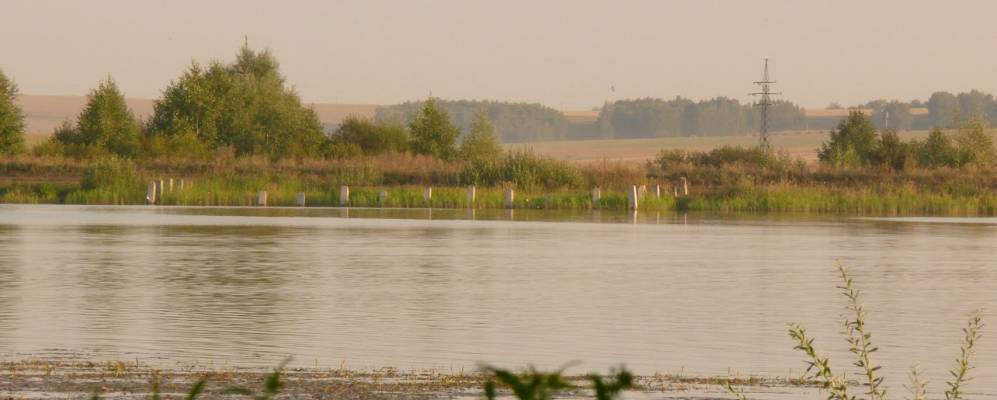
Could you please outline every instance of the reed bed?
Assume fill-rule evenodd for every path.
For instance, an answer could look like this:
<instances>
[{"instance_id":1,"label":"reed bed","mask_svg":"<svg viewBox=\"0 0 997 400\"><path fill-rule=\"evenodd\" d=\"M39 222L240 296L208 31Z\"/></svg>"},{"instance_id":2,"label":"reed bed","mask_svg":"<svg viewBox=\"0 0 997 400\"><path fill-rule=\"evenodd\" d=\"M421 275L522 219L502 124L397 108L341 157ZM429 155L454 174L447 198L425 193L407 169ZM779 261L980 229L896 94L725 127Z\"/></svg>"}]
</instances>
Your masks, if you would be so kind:
<instances>
[{"instance_id":1,"label":"reed bed","mask_svg":"<svg viewBox=\"0 0 997 400\"><path fill-rule=\"evenodd\" d=\"M513 209L628 210L626 191L631 185L662 186L661 198L650 193L639 200L640 210L719 213L736 212L790 212L871 215L997 215L997 173L990 169L947 169L896 171L889 170L804 168L791 163L762 168L739 163L691 166L687 164L649 165L646 169L610 162L577 166L575 174L564 164L548 164L523 155L515 156L508 172L492 164L470 172L475 166L460 162L450 163L429 157L400 154L340 160L288 160L276 162L259 158L239 158L223 154L210 161L149 160L142 162L109 159L94 161L32 157L0 158L0 203L145 204L148 182L171 178L185 180L184 189L162 194L156 204L194 206L256 206L258 191L268 191L268 206L295 206L298 192L305 193L307 206L340 206L339 189L342 184L352 187L348 205L358 207L505 208L504 190L514 188L516 193ZM468 184L477 184L476 202L470 204L465 193ZM689 182L689 195L674 195L683 177ZM434 189L431 201L424 200L421 193L426 186ZM591 188L601 188L601 200L592 202Z\"/></svg>"}]
</instances>

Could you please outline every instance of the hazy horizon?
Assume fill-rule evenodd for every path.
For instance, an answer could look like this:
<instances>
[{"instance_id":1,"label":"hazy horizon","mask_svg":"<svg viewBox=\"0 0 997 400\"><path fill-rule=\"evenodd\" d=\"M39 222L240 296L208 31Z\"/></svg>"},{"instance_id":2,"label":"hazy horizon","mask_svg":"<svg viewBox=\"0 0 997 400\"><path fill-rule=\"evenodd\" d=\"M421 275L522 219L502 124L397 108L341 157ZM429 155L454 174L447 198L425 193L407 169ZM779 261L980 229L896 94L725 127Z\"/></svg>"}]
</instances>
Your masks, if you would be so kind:
<instances>
[{"instance_id":1,"label":"hazy horizon","mask_svg":"<svg viewBox=\"0 0 997 400\"><path fill-rule=\"evenodd\" d=\"M428 96L537 102L561 109L588 109L619 98L686 96L697 100L721 95L749 101L753 81L760 77L762 58L772 58L771 71L786 99L814 109L835 101L846 106L874 99L926 99L934 91L997 90L997 52L992 52L997 34L989 25L997 3L978 1L936 3L839 1L832 4L806 4L788 1L669 3L640 0L624 4L588 1L505 2L307 1L284 4L256 1L160 2L111 0L90 2L39 1L5 4L6 22L0 26L0 69L16 80L25 95L83 95L109 74L129 97L154 98L193 61L230 60L247 35L251 47L272 49L289 81L308 103L390 104Z\"/></svg>"}]
</instances>

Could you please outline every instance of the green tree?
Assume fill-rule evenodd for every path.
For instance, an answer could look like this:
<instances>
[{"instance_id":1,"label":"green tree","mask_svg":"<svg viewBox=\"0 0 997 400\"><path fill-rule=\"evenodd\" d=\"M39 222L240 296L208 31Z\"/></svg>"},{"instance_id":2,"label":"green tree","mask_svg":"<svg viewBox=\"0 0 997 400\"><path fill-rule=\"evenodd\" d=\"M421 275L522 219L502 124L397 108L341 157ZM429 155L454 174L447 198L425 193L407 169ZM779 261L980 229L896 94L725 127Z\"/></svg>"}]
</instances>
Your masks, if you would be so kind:
<instances>
[{"instance_id":1,"label":"green tree","mask_svg":"<svg viewBox=\"0 0 997 400\"><path fill-rule=\"evenodd\" d=\"M956 122L960 114L960 105L956 96L947 92L936 92L932 94L927 103L929 110L930 121L933 126L940 127L945 127L950 126Z\"/></svg>"},{"instance_id":2,"label":"green tree","mask_svg":"<svg viewBox=\"0 0 997 400\"><path fill-rule=\"evenodd\" d=\"M873 161L873 156L879 143L875 128L869 118L862 112L853 109L848 117L840 122L836 130L830 131L830 141L823 144L818 153L820 161L832 165L839 166L867 164Z\"/></svg>"},{"instance_id":3,"label":"green tree","mask_svg":"<svg viewBox=\"0 0 997 400\"><path fill-rule=\"evenodd\" d=\"M275 158L318 155L326 138L321 124L313 109L303 106L297 92L286 86L276 58L267 50L256 52L243 45L233 64L213 63L206 68L194 63L178 80L171 83L164 92L163 98L157 101L150 127L151 134L171 136L193 134L213 149L229 145L240 154L265 154Z\"/></svg>"},{"instance_id":4,"label":"green tree","mask_svg":"<svg viewBox=\"0 0 997 400\"><path fill-rule=\"evenodd\" d=\"M950 138L946 135L938 128L934 128L930 133L928 137L923 144L915 142L914 146L917 150L917 160L919 166L924 167L958 166L958 150L953 144Z\"/></svg>"},{"instance_id":5,"label":"green tree","mask_svg":"<svg viewBox=\"0 0 997 400\"><path fill-rule=\"evenodd\" d=\"M25 149L23 134L25 124L23 113L16 103L16 98L19 92L15 82L7 78L1 69L0 71L0 154L9 155L22 153Z\"/></svg>"},{"instance_id":6,"label":"green tree","mask_svg":"<svg viewBox=\"0 0 997 400\"><path fill-rule=\"evenodd\" d=\"M873 153L871 161L875 164L888 166L894 170L899 171L906 169L914 165L915 159L912 144L902 142L897 132L893 128L882 133L879 145Z\"/></svg>"},{"instance_id":7,"label":"green tree","mask_svg":"<svg viewBox=\"0 0 997 400\"><path fill-rule=\"evenodd\" d=\"M355 146L362 154L373 155L391 152L405 152L409 146L409 135L404 126L396 123L377 123L367 118L349 116L342 123L330 139L334 148L339 148Z\"/></svg>"},{"instance_id":8,"label":"green tree","mask_svg":"<svg viewBox=\"0 0 997 400\"><path fill-rule=\"evenodd\" d=\"M489 119L487 114L483 110L478 112L471 126L468 134L463 140L461 144L460 151L461 157L468 160L495 160L499 158L503 155L504 151L495 133L495 128Z\"/></svg>"},{"instance_id":9,"label":"green tree","mask_svg":"<svg viewBox=\"0 0 997 400\"><path fill-rule=\"evenodd\" d=\"M67 122L55 132L53 139L68 145L74 145L86 148L97 148L122 156L133 157L138 155L140 143L140 128L133 114L128 108L124 97L113 80L109 77L89 93L86 105L77 118L75 128Z\"/></svg>"},{"instance_id":10,"label":"green tree","mask_svg":"<svg viewBox=\"0 0 997 400\"><path fill-rule=\"evenodd\" d=\"M566 137L573 126L560 111L540 104L522 103L512 103L495 101L453 100L433 99L435 106L447 112L453 124L463 131L468 131L479 110L486 111L495 127L496 134L502 142L517 142L543 140L560 140ZM424 106L424 101L415 101L395 105L378 107L375 112L375 122L398 122L409 125L420 114Z\"/></svg>"},{"instance_id":11,"label":"green tree","mask_svg":"<svg viewBox=\"0 0 997 400\"><path fill-rule=\"evenodd\" d=\"M459 135L459 129L451 123L448 113L437 106L435 100L431 98L425 102L421 111L411 123L409 128L412 135L412 147L413 153L431 155L448 160L453 159L456 154L456 140Z\"/></svg>"},{"instance_id":12,"label":"green tree","mask_svg":"<svg viewBox=\"0 0 997 400\"><path fill-rule=\"evenodd\" d=\"M959 134L956 138L956 142L958 146L959 165L973 164L985 166L992 165L997 158L997 152L992 136L987 133L986 123L981 119L977 117L971 119L960 126Z\"/></svg>"}]
</instances>

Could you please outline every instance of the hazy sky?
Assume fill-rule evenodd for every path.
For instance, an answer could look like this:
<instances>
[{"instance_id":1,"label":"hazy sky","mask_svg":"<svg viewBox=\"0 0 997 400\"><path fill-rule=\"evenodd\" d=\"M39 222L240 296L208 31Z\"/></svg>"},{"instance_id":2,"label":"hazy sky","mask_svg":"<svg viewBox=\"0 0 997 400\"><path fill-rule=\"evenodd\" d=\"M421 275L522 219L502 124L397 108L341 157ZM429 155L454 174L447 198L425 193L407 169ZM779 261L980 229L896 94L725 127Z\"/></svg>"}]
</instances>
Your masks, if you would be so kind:
<instances>
[{"instance_id":1,"label":"hazy sky","mask_svg":"<svg viewBox=\"0 0 997 400\"><path fill-rule=\"evenodd\" d=\"M960 91L974 88L997 93L997 1L760 1L594 1L446 0L279 1L5 0L0 8L0 66L28 94L83 94L109 73L131 97L154 97L192 61L230 60L247 34L251 46L271 48L280 60L285 74L307 101L350 103L390 103L428 96L540 102L562 109L585 109L616 98L685 96L697 99L723 95L746 100L761 72L761 58L772 58L771 71L786 99L819 108L833 101L848 105L876 98L924 99L934 90Z\"/></svg>"}]
</instances>

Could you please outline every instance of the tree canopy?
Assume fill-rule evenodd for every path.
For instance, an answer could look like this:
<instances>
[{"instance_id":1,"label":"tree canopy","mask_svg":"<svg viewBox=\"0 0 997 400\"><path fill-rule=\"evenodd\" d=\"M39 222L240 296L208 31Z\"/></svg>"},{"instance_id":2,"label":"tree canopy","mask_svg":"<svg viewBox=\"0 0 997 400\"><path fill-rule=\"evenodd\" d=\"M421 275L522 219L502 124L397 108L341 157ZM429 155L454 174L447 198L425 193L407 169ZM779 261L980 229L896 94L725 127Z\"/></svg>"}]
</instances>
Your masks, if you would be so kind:
<instances>
[{"instance_id":1,"label":"tree canopy","mask_svg":"<svg viewBox=\"0 0 997 400\"><path fill-rule=\"evenodd\" d=\"M123 95L112 78L108 77L89 93L86 105L77 118L75 127L67 121L62 127L58 129L53 139L66 145L105 150L111 153L122 156L133 157L139 155L140 147L140 128L133 114L128 108Z\"/></svg>"},{"instance_id":2,"label":"tree canopy","mask_svg":"<svg viewBox=\"0 0 997 400\"><path fill-rule=\"evenodd\" d=\"M269 51L256 52L244 45L240 50L234 63L226 64L215 62L206 67L193 63L183 75L167 87L162 98L156 102L150 128L151 134L168 136L192 134L213 148L230 146L239 154L264 154L276 158L291 156L314 156L319 154L325 138L321 123L313 110L304 106L296 92L285 85L285 80L279 70L279 63Z\"/></svg>"},{"instance_id":3,"label":"tree canopy","mask_svg":"<svg viewBox=\"0 0 997 400\"><path fill-rule=\"evenodd\" d=\"M540 104L530 103L513 103L492 101L449 100L433 99L435 106L447 112L451 117L454 124L463 132L468 132L479 113L483 110L494 126L496 135L502 142L517 142L547 140L559 140L568 138L572 126L560 111ZM415 101L395 105L378 107L375 113L375 120L381 122L390 122L411 123L423 109L424 101Z\"/></svg>"},{"instance_id":4,"label":"tree canopy","mask_svg":"<svg viewBox=\"0 0 997 400\"><path fill-rule=\"evenodd\" d=\"M22 153L25 149L23 134L25 125L23 113L16 103L16 99L19 93L16 83L10 79L0 69L0 154L9 155Z\"/></svg>"},{"instance_id":5,"label":"tree canopy","mask_svg":"<svg viewBox=\"0 0 997 400\"><path fill-rule=\"evenodd\" d=\"M409 150L410 140L408 132L404 126L396 123L381 123L375 122L368 118L349 116L341 124L331 138L331 143L333 147L333 154L338 156L361 155L374 155L391 152L404 152Z\"/></svg>"},{"instance_id":6,"label":"tree canopy","mask_svg":"<svg viewBox=\"0 0 997 400\"><path fill-rule=\"evenodd\" d=\"M457 154L456 141L460 134L459 129L451 123L449 114L437 105L435 100L431 98L424 103L421 111L410 124L409 128L412 136L412 149L414 153L435 156L447 160L453 159Z\"/></svg>"},{"instance_id":7,"label":"tree canopy","mask_svg":"<svg viewBox=\"0 0 997 400\"><path fill-rule=\"evenodd\" d=\"M468 134L463 140L460 147L460 154L462 158L469 160L494 160L499 158L503 155L504 151L495 133L495 129L484 110L482 110L476 115L475 119L472 123Z\"/></svg>"},{"instance_id":8,"label":"tree canopy","mask_svg":"<svg viewBox=\"0 0 997 400\"><path fill-rule=\"evenodd\" d=\"M869 118L861 112L852 110L846 119L841 121L836 129L830 132L830 141L823 144L818 153L819 160L834 165L855 165L867 163L872 157L876 149L878 139L876 129Z\"/></svg>"},{"instance_id":9,"label":"tree canopy","mask_svg":"<svg viewBox=\"0 0 997 400\"><path fill-rule=\"evenodd\" d=\"M622 100L606 104L600 112L597 124L602 131L602 137L623 138L722 135L733 135L757 132L760 125L759 111L751 104L742 104L736 99L721 97L696 102L682 97L677 97L671 100L649 98ZM805 114L803 109L791 103L783 101L775 101L773 106L769 109L769 129L773 131L792 129L802 129L805 125Z\"/></svg>"}]
</instances>

